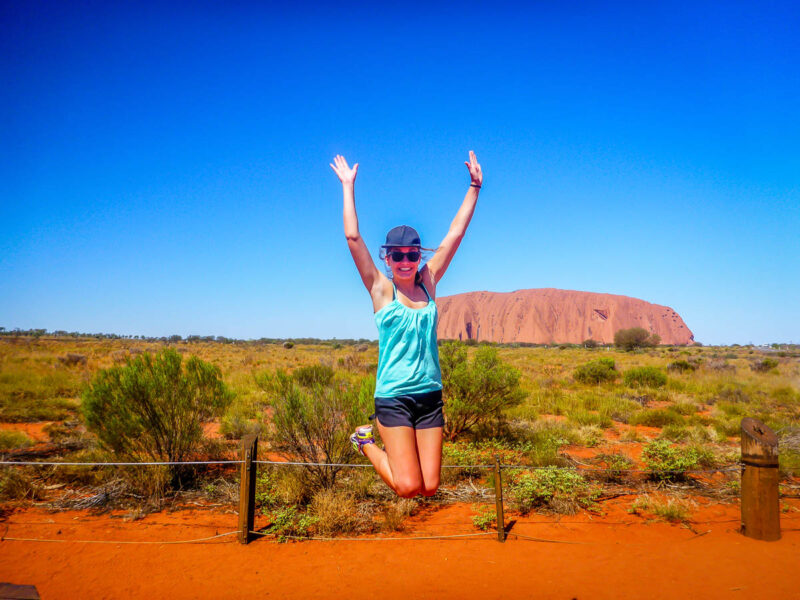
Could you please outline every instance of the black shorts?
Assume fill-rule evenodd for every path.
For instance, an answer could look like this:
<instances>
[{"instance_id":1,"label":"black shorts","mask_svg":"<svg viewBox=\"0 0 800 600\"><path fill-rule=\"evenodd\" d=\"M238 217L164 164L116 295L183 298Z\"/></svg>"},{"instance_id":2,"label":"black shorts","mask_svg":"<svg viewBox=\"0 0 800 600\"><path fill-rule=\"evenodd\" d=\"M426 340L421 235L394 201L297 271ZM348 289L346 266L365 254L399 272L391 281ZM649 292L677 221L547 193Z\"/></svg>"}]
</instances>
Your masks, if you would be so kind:
<instances>
[{"instance_id":1,"label":"black shorts","mask_svg":"<svg viewBox=\"0 0 800 600\"><path fill-rule=\"evenodd\" d=\"M439 427L444 427L442 390L418 394L402 395L390 398L375 398L375 413L369 419L377 418L382 426L391 427L405 426L417 429L423 429Z\"/></svg>"}]
</instances>

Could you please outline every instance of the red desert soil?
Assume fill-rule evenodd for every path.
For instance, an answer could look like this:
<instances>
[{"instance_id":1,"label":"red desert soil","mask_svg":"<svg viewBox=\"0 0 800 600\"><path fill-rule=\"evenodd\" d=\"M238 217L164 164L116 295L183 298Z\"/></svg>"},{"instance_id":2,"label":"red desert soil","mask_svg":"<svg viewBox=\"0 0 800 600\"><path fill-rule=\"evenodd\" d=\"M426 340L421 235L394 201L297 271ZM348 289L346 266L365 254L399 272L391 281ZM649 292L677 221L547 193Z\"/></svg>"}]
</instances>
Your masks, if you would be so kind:
<instances>
[{"instance_id":1,"label":"red desert soil","mask_svg":"<svg viewBox=\"0 0 800 600\"><path fill-rule=\"evenodd\" d=\"M659 335L663 344L691 344L694 340L692 333L678 314L670 308L626 296L547 288L522 290L508 293L484 292L473 292L437 298L439 313L438 335L440 339L473 339L505 343L520 342L544 344L555 343L579 343L590 338L603 343L613 342L615 332L623 328L640 327Z\"/></svg>"},{"instance_id":2,"label":"red desert soil","mask_svg":"<svg viewBox=\"0 0 800 600\"><path fill-rule=\"evenodd\" d=\"M44 428L54 422L51 421L40 421L42 422L22 423L10 423L0 422L0 430L15 431L21 431L30 437L35 442L42 442L50 440L48 433L44 431Z\"/></svg>"},{"instance_id":3,"label":"red desert soil","mask_svg":"<svg viewBox=\"0 0 800 600\"><path fill-rule=\"evenodd\" d=\"M797 567L800 550L800 503L782 516L783 539L770 543L751 540L736 533L739 513L736 505L698 502L690 527L650 521L626 512L631 500L620 498L603 503L604 516L582 514L560 518L538 515L518 519L511 532L564 543L538 542L511 537L505 544L498 543L492 534L479 538L438 540L320 541L280 544L264 538L243 547L231 536L193 544L167 544L162 542L207 537L236 530L235 513L192 510L154 514L137 521L124 521L119 514L95 516L82 512L49 513L38 509L18 510L4 520L5 537L59 539L62 543L3 540L0 544L0 581L35 585L43 598L346 598L373 596L383 599L430 598L546 598L571 599L799 598ZM412 518L406 535L421 535L473 533L471 505L456 504ZM75 540L160 541L154 544L94 544Z\"/></svg>"}]
</instances>

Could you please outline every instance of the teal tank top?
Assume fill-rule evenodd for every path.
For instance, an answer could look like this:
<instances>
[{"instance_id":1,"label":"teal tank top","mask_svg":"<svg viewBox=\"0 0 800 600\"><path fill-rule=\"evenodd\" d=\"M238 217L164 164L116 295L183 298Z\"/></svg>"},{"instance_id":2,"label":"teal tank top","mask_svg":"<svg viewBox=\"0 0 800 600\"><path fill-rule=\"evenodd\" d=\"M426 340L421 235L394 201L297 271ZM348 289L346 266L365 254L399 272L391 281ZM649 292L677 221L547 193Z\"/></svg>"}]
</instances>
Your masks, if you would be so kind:
<instances>
[{"instance_id":1,"label":"teal tank top","mask_svg":"<svg viewBox=\"0 0 800 600\"><path fill-rule=\"evenodd\" d=\"M418 309L409 308L398 300L396 288L393 283L393 300L374 314L379 336L379 358L376 381L375 398L389 398L401 395L425 393L442 389L436 332L438 318L436 305L424 285L421 284L429 301L425 307Z\"/></svg>"}]
</instances>

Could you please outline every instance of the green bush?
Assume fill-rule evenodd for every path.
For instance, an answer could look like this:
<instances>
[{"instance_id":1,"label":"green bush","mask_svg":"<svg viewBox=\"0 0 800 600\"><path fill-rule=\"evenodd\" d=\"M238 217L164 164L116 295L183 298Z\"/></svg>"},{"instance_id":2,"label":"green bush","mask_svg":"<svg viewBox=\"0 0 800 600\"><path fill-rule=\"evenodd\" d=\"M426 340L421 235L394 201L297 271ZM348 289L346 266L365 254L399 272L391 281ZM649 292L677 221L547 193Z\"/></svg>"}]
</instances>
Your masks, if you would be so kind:
<instances>
[{"instance_id":1,"label":"green bush","mask_svg":"<svg viewBox=\"0 0 800 600\"><path fill-rule=\"evenodd\" d=\"M566 513L574 513L578 507L589 507L600 493L591 487L582 475L573 470L551 466L533 471L521 471L511 474L510 496L520 511L524 514L537 507L546 507L557 512Z\"/></svg>"},{"instance_id":2,"label":"green bush","mask_svg":"<svg viewBox=\"0 0 800 600\"><path fill-rule=\"evenodd\" d=\"M600 453L594 457L596 461L600 462L606 470L600 476L612 481L619 481L623 479L627 471L633 469L634 465L634 461L623 454L617 453Z\"/></svg>"},{"instance_id":3,"label":"green bush","mask_svg":"<svg viewBox=\"0 0 800 600\"><path fill-rule=\"evenodd\" d=\"M777 360L770 358L764 358L759 360L753 361L750 365L751 369L756 372L767 372L773 369L777 368L778 364L779 364Z\"/></svg>"},{"instance_id":4,"label":"green bush","mask_svg":"<svg viewBox=\"0 0 800 600\"><path fill-rule=\"evenodd\" d=\"M299 513L295 506L285 506L270 514L273 522L267 527L266 532L276 536L278 541L282 543L294 538L306 538L311 535L312 529L319 519L311 515Z\"/></svg>"},{"instance_id":5,"label":"green bush","mask_svg":"<svg viewBox=\"0 0 800 600\"><path fill-rule=\"evenodd\" d=\"M678 413L671 409L645 409L634 414L629 420L629 424L634 425L643 425L651 427L664 427L670 425L680 425L684 423L684 418Z\"/></svg>"},{"instance_id":6,"label":"green bush","mask_svg":"<svg viewBox=\"0 0 800 600\"><path fill-rule=\"evenodd\" d=\"M295 370L292 374L293 378L301 385L305 387L310 388L316 385L329 386L333 381L335 374L334 370L328 366L319 364L317 365L310 365L301 367Z\"/></svg>"},{"instance_id":7,"label":"green bush","mask_svg":"<svg viewBox=\"0 0 800 600\"><path fill-rule=\"evenodd\" d=\"M667 382L667 377L662 371L655 367L649 366L631 368L623 374L623 380L626 385L633 387L655 387L653 388L663 387Z\"/></svg>"},{"instance_id":8,"label":"green bush","mask_svg":"<svg viewBox=\"0 0 800 600\"><path fill-rule=\"evenodd\" d=\"M589 338L589 339L584 340L581 345L585 348L589 349L593 349L598 347L600 345L599 342L593 339Z\"/></svg>"},{"instance_id":9,"label":"green bush","mask_svg":"<svg viewBox=\"0 0 800 600\"><path fill-rule=\"evenodd\" d=\"M223 382L218 368L192 355L184 364L181 354L168 348L155 355L145 353L122 366L99 371L83 394L82 412L87 428L96 434L102 445L118 457L135 460L147 459L155 461L184 461L199 449L203 438L202 423L220 415L232 399L232 395ZM178 474L178 469L172 469L173 476Z\"/></svg>"},{"instance_id":10,"label":"green bush","mask_svg":"<svg viewBox=\"0 0 800 600\"><path fill-rule=\"evenodd\" d=\"M646 330L640 327L636 327L628 329L622 329L617 331L614 336L614 344L621 349L628 351L638 348L650 347L657 346L660 342L660 337L655 334L651 334Z\"/></svg>"},{"instance_id":11,"label":"green bush","mask_svg":"<svg viewBox=\"0 0 800 600\"><path fill-rule=\"evenodd\" d=\"M466 348L461 344L449 341L440 347L440 361L445 402L445 438L452 441L455 437L479 424L502 419L504 410L520 404L527 394L520 388L520 374L518 370L504 363L498 358L496 348L488 346L481 346L476 350L472 362L468 361Z\"/></svg>"},{"instance_id":12,"label":"green bush","mask_svg":"<svg viewBox=\"0 0 800 600\"><path fill-rule=\"evenodd\" d=\"M614 360L609 358L602 358L597 360L591 361L580 366L574 371L574 378L578 381L585 384L596 384L615 381L619 374L616 369Z\"/></svg>"},{"instance_id":13,"label":"green bush","mask_svg":"<svg viewBox=\"0 0 800 600\"><path fill-rule=\"evenodd\" d=\"M339 381L335 379L325 385L317 384L310 388L302 386L281 369L272 374L264 374L256 377L256 382L266 392L273 411L269 438L273 449L289 459L295 461L326 464L306 467L299 475L312 491L333 486L342 467L328 465L349 462L354 456L349 436L356 427L367 422L373 403L375 381L370 376Z\"/></svg>"},{"instance_id":14,"label":"green bush","mask_svg":"<svg viewBox=\"0 0 800 600\"><path fill-rule=\"evenodd\" d=\"M646 445L642 452L642 459L653 478L661 480L675 480L685 478L686 471L696 469L699 463L699 458L695 449L676 446L664 440L656 440Z\"/></svg>"},{"instance_id":15,"label":"green bush","mask_svg":"<svg viewBox=\"0 0 800 600\"><path fill-rule=\"evenodd\" d=\"M674 371L682 373L687 372L691 372L696 370L696 365L685 360L677 360L672 362L667 365L667 370Z\"/></svg>"},{"instance_id":16,"label":"green bush","mask_svg":"<svg viewBox=\"0 0 800 600\"><path fill-rule=\"evenodd\" d=\"M472 517L472 522L475 527L483 531L487 530L495 524L497 520L497 515L496 510L488 507L483 507L477 509L477 514Z\"/></svg>"}]
</instances>

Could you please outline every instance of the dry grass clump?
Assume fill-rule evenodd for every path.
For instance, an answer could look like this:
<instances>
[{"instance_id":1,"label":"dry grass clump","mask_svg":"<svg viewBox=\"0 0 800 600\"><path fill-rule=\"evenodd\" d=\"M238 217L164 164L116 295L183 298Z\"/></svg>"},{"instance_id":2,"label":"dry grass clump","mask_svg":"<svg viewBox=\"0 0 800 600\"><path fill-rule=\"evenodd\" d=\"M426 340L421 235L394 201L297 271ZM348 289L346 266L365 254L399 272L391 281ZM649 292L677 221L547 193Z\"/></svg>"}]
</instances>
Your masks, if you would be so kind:
<instances>
[{"instance_id":1,"label":"dry grass clump","mask_svg":"<svg viewBox=\"0 0 800 600\"><path fill-rule=\"evenodd\" d=\"M30 437L23 432L11 430L0 430L0 452L25 448L31 446L34 442Z\"/></svg>"},{"instance_id":2,"label":"dry grass clump","mask_svg":"<svg viewBox=\"0 0 800 600\"><path fill-rule=\"evenodd\" d=\"M418 506L418 501L414 499L399 498L388 504L385 508L382 516L383 518L381 526L384 531L402 531L407 518L413 515Z\"/></svg>"},{"instance_id":3,"label":"dry grass clump","mask_svg":"<svg viewBox=\"0 0 800 600\"><path fill-rule=\"evenodd\" d=\"M327 536L364 533L371 532L374 526L372 517L375 509L374 503L358 502L354 494L350 492L331 489L319 490L314 496L309 506L309 512L319 519L315 524L315 529L320 535Z\"/></svg>"},{"instance_id":4,"label":"dry grass clump","mask_svg":"<svg viewBox=\"0 0 800 600\"><path fill-rule=\"evenodd\" d=\"M37 481L35 472L23 467L5 467L0 470L0 501L20 501L24 500L29 501L37 500L43 498L43 490L39 481Z\"/></svg>"},{"instance_id":5,"label":"dry grass clump","mask_svg":"<svg viewBox=\"0 0 800 600\"><path fill-rule=\"evenodd\" d=\"M629 513L640 515L647 512L666 521L676 523L689 521L692 509L696 507L696 504L688 500L673 498L662 499L658 498L652 498L647 493L636 500L631 506Z\"/></svg>"}]
</instances>

